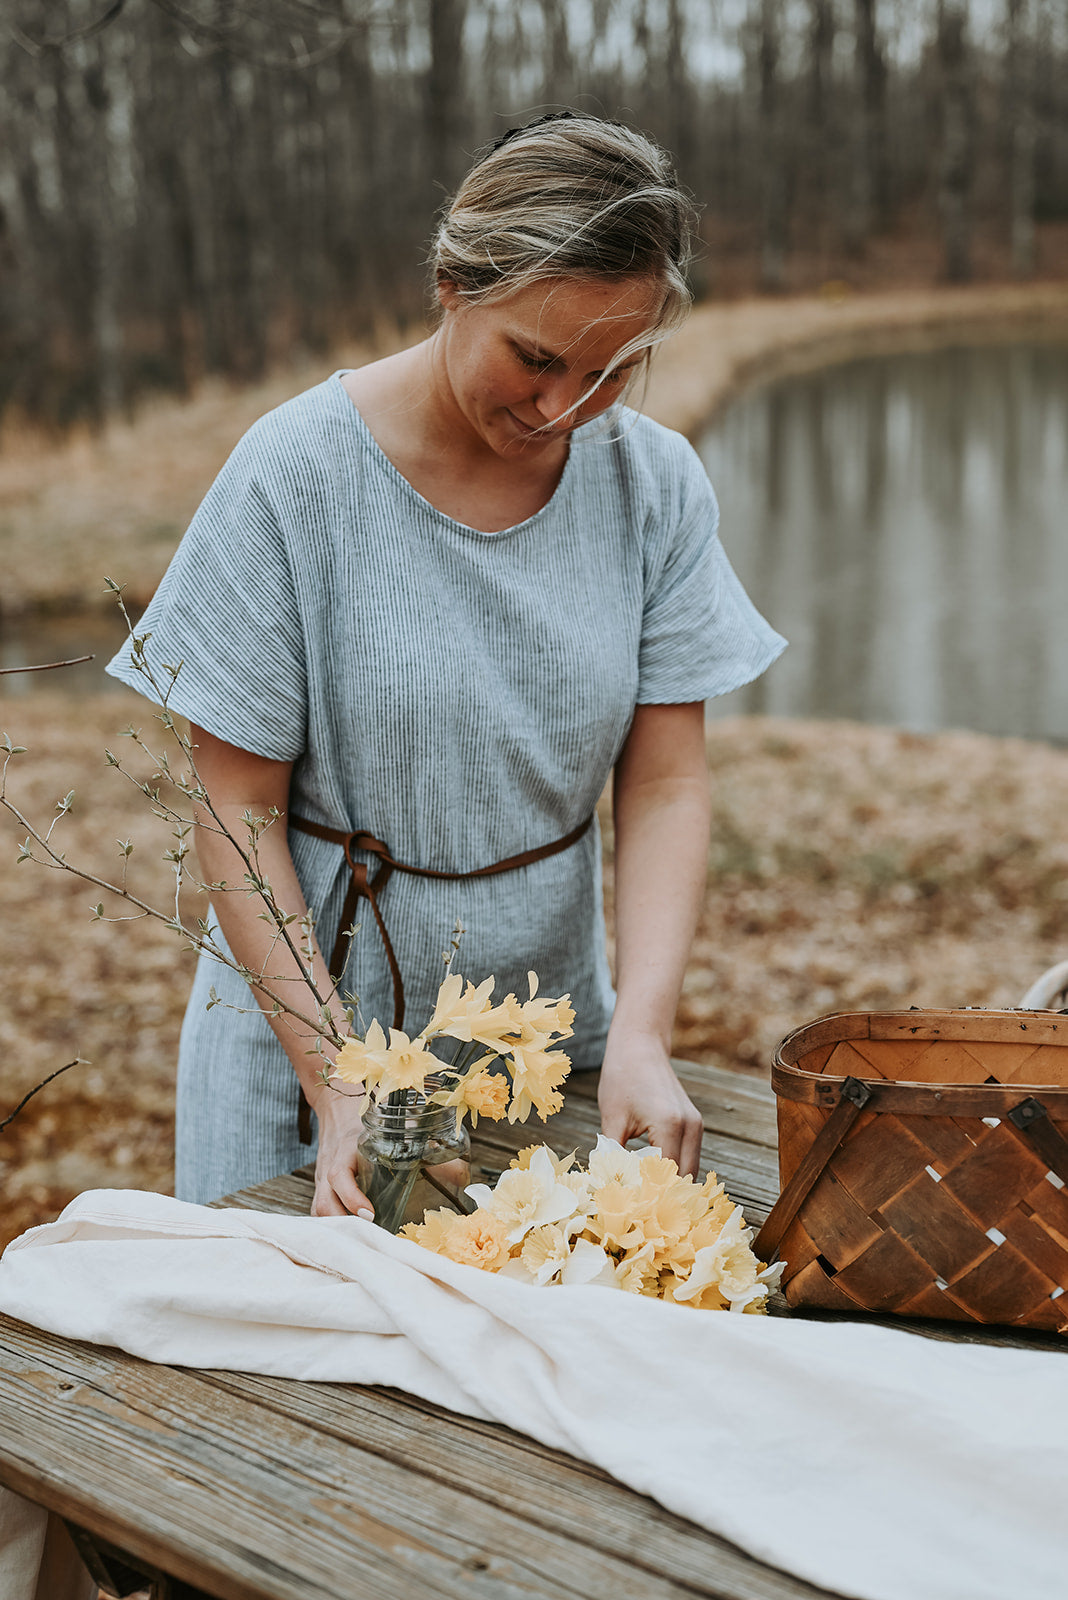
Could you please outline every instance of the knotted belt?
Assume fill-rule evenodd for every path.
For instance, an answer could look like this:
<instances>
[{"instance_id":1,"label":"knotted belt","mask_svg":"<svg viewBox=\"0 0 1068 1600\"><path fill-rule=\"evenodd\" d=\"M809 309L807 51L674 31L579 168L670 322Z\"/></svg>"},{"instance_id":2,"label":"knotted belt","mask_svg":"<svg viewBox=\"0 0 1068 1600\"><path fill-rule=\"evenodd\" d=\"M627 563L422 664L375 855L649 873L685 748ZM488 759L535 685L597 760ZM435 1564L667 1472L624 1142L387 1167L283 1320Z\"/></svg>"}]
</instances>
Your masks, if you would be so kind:
<instances>
[{"instance_id":1,"label":"knotted belt","mask_svg":"<svg viewBox=\"0 0 1068 1600\"><path fill-rule=\"evenodd\" d=\"M390 853L388 845L363 829L347 832L289 814L288 823L294 830L342 846L351 875L337 934L328 965L333 982L338 983L347 959L346 944L361 896L367 898L376 922L391 974L394 1001L393 1028L403 1029L405 1003L402 974L378 900L394 871L429 879L452 881L480 878L516 870L567 850L589 831L594 813L561 838L478 869L462 872L420 867L398 861ZM311 1142L310 1109L302 1090L298 1126L302 1144ZM371 876L365 863L354 859L353 850L376 856L379 864Z\"/></svg>"}]
</instances>

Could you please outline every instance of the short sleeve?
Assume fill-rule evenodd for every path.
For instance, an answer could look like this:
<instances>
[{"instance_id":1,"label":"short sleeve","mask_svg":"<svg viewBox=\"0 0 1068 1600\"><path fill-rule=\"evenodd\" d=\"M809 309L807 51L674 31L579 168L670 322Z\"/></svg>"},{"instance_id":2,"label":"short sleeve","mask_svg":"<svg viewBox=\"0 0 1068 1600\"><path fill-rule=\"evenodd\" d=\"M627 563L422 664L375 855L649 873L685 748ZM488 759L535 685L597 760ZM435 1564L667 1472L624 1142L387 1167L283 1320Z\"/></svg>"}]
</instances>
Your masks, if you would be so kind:
<instances>
[{"instance_id":1,"label":"short sleeve","mask_svg":"<svg viewBox=\"0 0 1068 1600\"><path fill-rule=\"evenodd\" d=\"M779 655L787 643L756 610L731 567L718 538L719 513L715 495L698 456L681 438L670 494L666 496L660 526L649 546L639 663L638 704L694 702L727 693L758 677Z\"/></svg>"},{"instance_id":2,"label":"short sleeve","mask_svg":"<svg viewBox=\"0 0 1068 1600\"><path fill-rule=\"evenodd\" d=\"M169 689L167 705L228 743L271 760L295 761L305 750L307 726L307 682L305 647L288 552L278 520L256 471L257 453L251 434L244 436L198 510L135 634L145 636L144 656L160 688ZM160 698L145 673L135 667L128 642L109 663L107 672L152 699ZM171 667L178 669L171 688Z\"/></svg>"}]
</instances>

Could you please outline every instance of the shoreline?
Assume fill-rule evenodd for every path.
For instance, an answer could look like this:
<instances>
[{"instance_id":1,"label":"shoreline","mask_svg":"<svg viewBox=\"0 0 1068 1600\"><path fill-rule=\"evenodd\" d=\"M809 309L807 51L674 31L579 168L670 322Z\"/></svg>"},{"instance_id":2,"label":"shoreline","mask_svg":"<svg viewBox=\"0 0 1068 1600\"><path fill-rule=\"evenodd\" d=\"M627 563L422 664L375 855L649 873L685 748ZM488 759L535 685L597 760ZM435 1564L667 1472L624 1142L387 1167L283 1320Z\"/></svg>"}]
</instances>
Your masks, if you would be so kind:
<instances>
[{"instance_id":1,"label":"shoreline","mask_svg":"<svg viewBox=\"0 0 1068 1600\"><path fill-rule=\"evenodd\" d=\"M683 331L658 354L649 383L644 409L657 420L690 436L749 388L866 356L943 348L962 341L973 344L1010 342L1036 334L1068 343L1068 282L909 289L863 293L842 289L809 296L767 297L697 305Z\"/></svg>"},{"instance_id":2,"label":"shoreline","mask_svg":"<svg viewBox=\"0 0 1068 1600\"><path fill-rule=\"evenodd\" d=\"M337 368L362 365L384 351L352 345L318 361L295 363L243 388L211 379L189 400L159 398L145 403L132 418L114 421L96 435L81 433L57 444L35 435L8 435L0 452L0 548L6 570L0 618L101 613L112 603L103 591L104 573L123 583L132 606L146 605L200 499L239 437L257 417ZM1068 341L1068 283L906 289L863 293L832 285L822 294L698 304L684 330L658 352L641 407L652 417L690 436L752 385L868 355L1035 337Z\"/></svg>"}]
</instances>

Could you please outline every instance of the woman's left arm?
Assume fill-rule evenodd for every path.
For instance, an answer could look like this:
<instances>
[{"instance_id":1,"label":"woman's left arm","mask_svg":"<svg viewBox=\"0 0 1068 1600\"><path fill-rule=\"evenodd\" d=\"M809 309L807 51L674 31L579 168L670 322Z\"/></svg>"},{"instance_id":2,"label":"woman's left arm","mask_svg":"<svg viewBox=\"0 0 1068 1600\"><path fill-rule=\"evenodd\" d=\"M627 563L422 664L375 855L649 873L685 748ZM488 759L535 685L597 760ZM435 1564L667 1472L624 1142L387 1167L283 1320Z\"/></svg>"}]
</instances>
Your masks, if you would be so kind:
<instances>
[{"instance_id":1,"label":"woman's left arm","mask_svg":"<svg viewBox=\"0 0 1068 1600\"><path fill-rule=\"evenodd\" d=\"M669 1061L672 1026L704 892L710 820L703 702L673 705L639 705L614 773L616 976L617 1002L607 1041L599 1091L603 1133L621 1143L642 1135L676 1161L682 1173L698 1174L702 1120L679 1082Z\"/></svg>"}]
</instances>

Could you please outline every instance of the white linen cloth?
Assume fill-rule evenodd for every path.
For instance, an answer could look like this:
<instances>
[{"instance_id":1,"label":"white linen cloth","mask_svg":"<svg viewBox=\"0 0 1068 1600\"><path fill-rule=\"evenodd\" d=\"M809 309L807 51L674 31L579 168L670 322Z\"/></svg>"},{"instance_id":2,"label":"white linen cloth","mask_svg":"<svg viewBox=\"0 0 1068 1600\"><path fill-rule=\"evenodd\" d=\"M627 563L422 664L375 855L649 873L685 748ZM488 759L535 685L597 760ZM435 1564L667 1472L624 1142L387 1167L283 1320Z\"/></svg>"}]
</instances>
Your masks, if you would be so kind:
<instances>
[{"instance_id":1,"label":"white linen cloth","mask_svg":"<svg viewBox=\"0 0 1068 1600\"><path fill-rule=\"evenodd\" d=\"M396 1387L463 1414L502 1423L605 1469L615 1478L777 1567L861 1600L1063 1600L1068 1550L1063 1492L1068 1476L1068 1371L1055 1354L943 1343L879 1327L701 1312L595 1287L540 1289L449 1262L357 1218L304 1218L202 1207L137 1191L93 1191L72 1202L56 1223L31 1230L10 1244L0 1263L0 1310L63 1336L118 1346L143 1358L165 1363Z\"/></svg>"}]
</instances>

